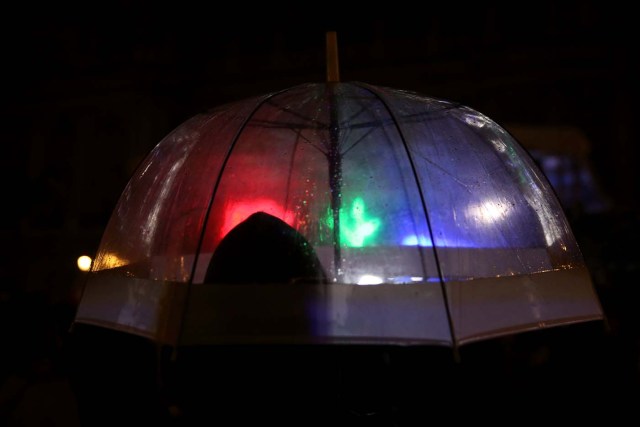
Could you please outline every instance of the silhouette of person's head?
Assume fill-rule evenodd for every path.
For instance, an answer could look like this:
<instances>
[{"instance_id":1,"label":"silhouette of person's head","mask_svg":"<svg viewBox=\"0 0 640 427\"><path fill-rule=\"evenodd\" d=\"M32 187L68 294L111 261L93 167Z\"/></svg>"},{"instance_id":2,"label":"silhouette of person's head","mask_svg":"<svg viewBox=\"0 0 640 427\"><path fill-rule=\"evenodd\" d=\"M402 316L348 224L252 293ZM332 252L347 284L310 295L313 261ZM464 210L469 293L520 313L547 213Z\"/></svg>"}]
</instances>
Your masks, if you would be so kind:
<instances>
[{"instance_id":1,"label":"silhouette of person's head","mask_svg":"<svg viewBox=\"0 0 640 427\"><path fill-rule=\"evenodd\" d=\"M311 283L326 283L326 275L313 248L300 233L278 218L263 212L256 212L232 229L222 240L213 255L206 273L205 282L210 283L284 283L304 282Z\"/></svg>"}]
</instances>

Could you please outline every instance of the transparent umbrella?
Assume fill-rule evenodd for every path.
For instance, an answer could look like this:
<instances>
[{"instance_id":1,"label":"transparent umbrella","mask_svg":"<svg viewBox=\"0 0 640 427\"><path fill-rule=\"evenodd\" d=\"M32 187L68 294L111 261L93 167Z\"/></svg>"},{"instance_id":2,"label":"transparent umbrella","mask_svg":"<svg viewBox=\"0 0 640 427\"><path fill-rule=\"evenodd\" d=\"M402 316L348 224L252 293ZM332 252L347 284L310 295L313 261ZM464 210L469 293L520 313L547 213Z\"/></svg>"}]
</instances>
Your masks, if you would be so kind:
<instances>
[{"instance_id":1,"label":"transparent umbrella","mask_svg":"<svg viewBox=\"0 0 640 427\"><path fill-rule=\"evenodd\" d=\"M602 319L603 314L586 265L562 209L550 185L526 151L499 125L473 108L415 93L358 82L331 82L306 84L225 105L192 117L164 138L148 155L127 184L107 226L87 280L75 321L142 335L172 346L225 343L420 344L454 346L529 330Z\"/></svg>"}]
</instances>

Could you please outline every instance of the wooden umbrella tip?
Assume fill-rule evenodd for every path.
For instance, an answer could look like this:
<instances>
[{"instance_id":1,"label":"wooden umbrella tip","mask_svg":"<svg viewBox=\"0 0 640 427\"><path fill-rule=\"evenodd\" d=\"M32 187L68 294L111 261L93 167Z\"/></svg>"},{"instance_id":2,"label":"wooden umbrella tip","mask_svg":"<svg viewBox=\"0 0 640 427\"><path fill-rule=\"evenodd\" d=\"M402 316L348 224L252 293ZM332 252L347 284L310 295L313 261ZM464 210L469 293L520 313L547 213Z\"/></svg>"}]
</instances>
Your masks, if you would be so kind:
<instances>
[{"instance_id":1,"label":"wooden umbrella tip","mask_svg":"<svg viewBox=\"0 0 640 427\"><path fill-rule=\"evenodd\" d=\"M327 82L340 82L339 71L338 51L337 42L337 35L335 31L328 31L326 34L326 48L327 70Z\"/></svg>"}]
</instances>

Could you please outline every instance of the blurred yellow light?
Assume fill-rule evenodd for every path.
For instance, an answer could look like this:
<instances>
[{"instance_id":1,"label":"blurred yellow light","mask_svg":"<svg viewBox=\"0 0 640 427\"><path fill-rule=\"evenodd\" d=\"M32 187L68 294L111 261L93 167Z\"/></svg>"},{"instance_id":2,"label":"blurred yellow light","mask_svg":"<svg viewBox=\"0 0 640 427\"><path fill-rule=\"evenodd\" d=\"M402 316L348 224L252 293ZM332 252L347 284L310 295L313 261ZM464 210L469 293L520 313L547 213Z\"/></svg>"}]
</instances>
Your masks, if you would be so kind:
<instances>
[{"instance_id":1,"label":"blurred yellow light","mask_svg":"<svg viewBox=\"0 0 640 427\"><path fill-rule=\"evenodd\" d=\"M119 257L117 254L113 253L105 252L107 253L101 253L99 257L96 259L96 263L93 267L94 271L98 271L108 269L120 267L128 264L130 262L127 260Z\"/></svg>"},{"instance_id":2,"label":"blurred yellow light","mask_svg":"<svg viewBox=\"0 0 640 427\"><path fill-rule=\"evenodd\" d=\"M77 264L78 268L82 271L89 271L89 270L91 266L92 260L89 256L83 255L77 259Z\"/></svg>"}]
</instances>

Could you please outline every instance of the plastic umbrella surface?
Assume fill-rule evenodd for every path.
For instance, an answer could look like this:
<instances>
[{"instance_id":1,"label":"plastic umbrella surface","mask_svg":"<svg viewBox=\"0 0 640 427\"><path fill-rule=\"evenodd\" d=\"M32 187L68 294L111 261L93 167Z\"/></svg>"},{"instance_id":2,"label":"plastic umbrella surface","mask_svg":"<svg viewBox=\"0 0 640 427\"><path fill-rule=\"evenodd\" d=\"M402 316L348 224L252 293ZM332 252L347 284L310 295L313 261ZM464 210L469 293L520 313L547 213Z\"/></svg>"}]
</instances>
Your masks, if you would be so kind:
<instances>
[{"instance_id":1,"label":"plastic umbrella surface","mask_svg":"<svg viewBox=\"0 0 640 427\"><path fill-rule=\"evenodd\" d=\"M356 82L309 83L223 106L189 119L158 143L130 179L108 223L87 280L75 321L139 334L169 345L232 343L354 343L458 345L524 331L601 319L603 314L583 257L553 189L526 151L508 132L484 115L466 106L405 91Z\"/></svg>"}]
</instances>

